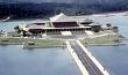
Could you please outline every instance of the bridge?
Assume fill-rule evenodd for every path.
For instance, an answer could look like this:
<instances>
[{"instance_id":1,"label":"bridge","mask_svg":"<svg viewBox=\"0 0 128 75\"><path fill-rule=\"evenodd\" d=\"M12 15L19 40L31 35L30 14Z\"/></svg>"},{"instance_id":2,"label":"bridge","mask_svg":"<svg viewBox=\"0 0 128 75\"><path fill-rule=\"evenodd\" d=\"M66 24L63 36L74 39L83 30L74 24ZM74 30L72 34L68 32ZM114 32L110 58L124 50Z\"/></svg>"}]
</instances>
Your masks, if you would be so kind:
<instances>
[{"instance_id":1,"label":"bridge","mask_svg":"<svg viewBox=\"0 0 128 75\"><path fill-rule=\"evenodd\" d=\"M88 48L84 48L86 47L82 45L80 41L76 40L71 40L69 41L70 40L66 41L67 47L73 57L77 63L77 64L81 71L83 75L109 75L109 74L101 64L96 60L94 56L92 56L92 54L86 49Z\"/></svg>"}]
</instances>

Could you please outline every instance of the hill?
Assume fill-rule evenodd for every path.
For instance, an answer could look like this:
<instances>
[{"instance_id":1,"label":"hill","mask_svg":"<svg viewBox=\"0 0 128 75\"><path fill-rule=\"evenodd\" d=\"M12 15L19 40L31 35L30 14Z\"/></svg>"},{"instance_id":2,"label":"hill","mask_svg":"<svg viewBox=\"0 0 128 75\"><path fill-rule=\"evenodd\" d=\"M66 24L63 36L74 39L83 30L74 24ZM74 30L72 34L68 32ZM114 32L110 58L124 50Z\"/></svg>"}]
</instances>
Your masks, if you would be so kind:
<instances>
[{"instance_id":1,"label":"hill","mask_svg":"<svg viewBox=\"0 0 128 75\"><path fill-rule=\"evenodd\" d=\"M67 15L81 15L94 14L98 13L113 12L125 11L128 10L128 1L124 2L126 3L122 2L119 2L111 4L110 2L110 4L100 3L83 4L76 3L78 4L74 3L73 4L63 3L39 3L41 4L35 3L0 3L0 17L11 16L12 16L13 19L17 19L30 18L49 18L47 17L52 16L61 12L65 13Z\"/></svg>"}]
</instances>

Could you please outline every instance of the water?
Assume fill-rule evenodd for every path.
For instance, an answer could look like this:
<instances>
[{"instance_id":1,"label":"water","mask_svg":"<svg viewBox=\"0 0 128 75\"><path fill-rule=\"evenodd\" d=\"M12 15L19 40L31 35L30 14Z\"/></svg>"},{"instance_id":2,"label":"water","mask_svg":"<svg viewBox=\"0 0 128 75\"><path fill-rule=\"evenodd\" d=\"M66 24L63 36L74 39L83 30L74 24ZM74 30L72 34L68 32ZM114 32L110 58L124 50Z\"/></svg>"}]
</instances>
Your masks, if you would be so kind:
<instances>
[{"instance_id":1,"label":"water","mask_svg":"<svg viewBox=\"0 0 128 75\"><path fill-rule=\"evenodd\" d=\"M128 62L128 45L123 45L125 46L94 46L88 47L89 49L96 58L96 60L97 58L99 62L100 61L103 66L109 71L111 75L127 75L128 73L128 66L127 68ZM111 23L111 24L119 27L120 31L120 33L124 35L126 37L128 37L128 16L124 16L120 15L117 14L116 16L104 17L100 16L102 17L89 17L91 18L97 22L100 22L100 24L104 24L105 26L105 23Z\"/></svg>"},{"instance_id":2,"label":"water","mask_svg":"<svg viewBox=\"0 0 128 75\"><path fill-rule=\"evenodd\" d=\"M0 75L80 75L78 68L70 55L65 49L57 48L38 49L32 50L34 51L24 50L18 46L5 46L7 47L0 46ZM127 68L128 62L128 45L124 46L98 46L88 47L89 49L93 54L105 67L112 75L124 75L128 74L128 66ZM127 37L128 37L128 16L124 16L116 14L118 15L114 16L107 17L99 16L90 16L89 18L93 19L96 22L104 25L107 23L111 23L111 24L119 27L120 31L121 34ZM27 23L31 23L33 21L14 21L12 22L1 22L0 25L0 30L8 31L13 30L14 26L21 24Z\"/></svg>"},{"instance_id":3,"label":"water","mask_svg":"<svg viewBox=\"0 0 128 75\"><path fill-rule=\"evenodd\" d=\"M94 47L90 47L89 50L91 50L92 53L100 62L110 73L110 74L115 75L126 75L128 72L128 66L127 68L128 62L128 49L127 51L128 47L128 46L113 46L115 47L111 46L108 46L104 47L106 46L102 46L100 47L96 46Z\"/></svg>"},{"instance_id":4,"label":"water","mask_svg":"<svg viewBox=\"0 0 128 75\"><path fill-rule=\"evenodd\" d=\"M81 74L76 64L73 59L68 52L67 49L59 48L51 48L37 49L29 50L25 49L25 50L20 46L15 46L9 45L11 46L0 46L0 75L81 75Z\"/></svg>"},{"instance_id":5,"label":"water","mask_svg":"<svg viewBox=\"0 0 128 75\"><path fill-rule=\"evenodd\" d=\"M77 65L73 59L68 52L67 49L57 48L47 48L43 49L25 50L21 48L23 47L19 46L0 46L0 75L81 75L81 73L78 68ZM15 26L23 24L23 25L26 24L38 22L43 22L40 20L29 20L25 21L21 20L23 21L19 21L1 22L0 25L0 30L7 31L13 31Z\"/></svg>"},{"instance_id":6,"label":"water","mask_svg":"<svg viewBox=\"0 0 128 75\"><path fill-rule=\"evenodd\" d=\"M37 19L33 19L35 20L22 20L14 21L4 22L0 22L0 30L7 31L13 31L15 26L19 26L17 25L21 26L25 26L26 24L35 23L41 23L47 20Z\"/></svg>"},{"instance_id":7,"label":"water","mask_svg":"<svg viewBox=\"0 0 128 75\"><path fill-rule=\"evenodd\" d=\"M114 26L118 26L121 34L127 37L128 37L128 32L127 34L128 30L128 23L127 19L128 21L128 16L119 15L115 15L115 16L106 17L102 16L98 17L99 16L93 16L89 18L93 20L97 23L101 23L100 24L104 25L108 23L110 23Z\"/></svg>"}]
</instances>

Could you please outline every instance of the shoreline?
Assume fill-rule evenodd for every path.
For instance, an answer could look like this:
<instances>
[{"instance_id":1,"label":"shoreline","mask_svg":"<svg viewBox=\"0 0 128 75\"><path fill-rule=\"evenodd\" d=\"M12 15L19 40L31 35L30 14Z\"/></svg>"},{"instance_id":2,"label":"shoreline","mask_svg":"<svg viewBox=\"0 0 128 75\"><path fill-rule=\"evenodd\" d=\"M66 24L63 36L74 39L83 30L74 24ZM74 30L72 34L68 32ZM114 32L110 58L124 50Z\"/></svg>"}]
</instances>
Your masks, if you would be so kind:
<instances>
[{"instance_id":1,"label":"shoreline","mask_svg":"<svg viewBox=\"0 0 128 75\"><path fill-rule=\"evenodd\" d=\"M124 45L128 45L128 44L122 43L117 43L113 44L89 44L84 46L117 46Z\"/></svg>"},{"instance_id":2,"label":"shoreline","mask_svg":"<svg viewBox=\"0 0 128 75\"><path fill-rule=\"evenodd\" d=\"M30 48L38 48L53 47L62 47L66 46L66 42L65 44L66 39L61 39L53 38L55 39L49 38L35 38L37 39L33 38L18 37L0 37L0 45L23 45L26 49L27 47ZM94 38L88 38L82 39L80 40L83 45L88 46L115 46L122 45L126 45L125 43L121 43L120 40L119 36L117 35L110 34L112 35L107 35ZM115 42L115 40L117 40L120 42Z\"/></svg>"},{"instance_id":3,"label":"shoreline","mask_svg":"<svg viewBox=\"0 0 128 75\"><path fill-rule=\"evenodd\" d=\"M53 47L58 48L56 47L62 48L66 48L66 45L54 45L42 46L28 46L22 45L24 50L25 49L33 48L31 49L36 48L55 48Z\"/></svg>"},{"instance_id":4,"label":"shoreline","mask_svg":"<svg viewBox=\"0 0 128 75\"><path fill-rule=\"evenodd\" d=\"M63 47L67 45L65 43L64 40L58 39L40 39L26 38L22 38L18 37L20 38L8 37L9 38L0 37L0 45L21 45L25 47L26 49L27 47L30 48L28 47L33 48L39 48L52 47Z\"/></svg>"},{"instance_id":5,"label":"shoreline","mask_svg":"<svg viewBox=\"0 0 128 75\"><path fill-rule=\"evenodd\" d=\"M116 34L106 34L108 35L100 36L99 34L99 37L90 38L86 38L79 41L81 41L83 45L117 45L122 44L120 38L119 40L120 37Z\"/></svg>"},{"instance_id":6,"label":"shoreline","mask_svg":"<svg viewBox=\"0 0 128 75\"><path fill-rule=\"evenodd\" d=\"M89 16L98 15L102 15L100 16L111 14L109 15L114 14L127 13L128 11L126 10L123 10L119 11L114 11L106 12L96 13L84 15L85 16ZM34 18L21 18L15 19L17 18L12 18L6 21L2 21L0 22L5 22L18 21L29 21L33 20L42 19L42 18L43 17L36 18L32 17ZM47 18L43 18L43 19L47 20ZM125 16L125 15L124 14L124 16Z\"/></svg>"},{"instance_id":7,"label":"shoreline","mask_svg":"<svg viewBox=\"0 0 128 75\"><path fill-rule=\"evenodd\" d=\"M69 39L58 38L60 39L56 38L49 38L45 37L43 38L39 38L23 37L12 37L6 36L8 37L0 37L0 45L23 45L26 49L27 47L30 48L38 48L53 47L60 47L64 46L62 47L66 46L66 45L65 41ZM111 31L107 31L103 32L96 33L92 36L88 36L82 39L77 39L80 40L81 43L86 46L114 46L123 45L127 45L124 43L122 43L119 35Z\"/></svg>"}]
</instances>

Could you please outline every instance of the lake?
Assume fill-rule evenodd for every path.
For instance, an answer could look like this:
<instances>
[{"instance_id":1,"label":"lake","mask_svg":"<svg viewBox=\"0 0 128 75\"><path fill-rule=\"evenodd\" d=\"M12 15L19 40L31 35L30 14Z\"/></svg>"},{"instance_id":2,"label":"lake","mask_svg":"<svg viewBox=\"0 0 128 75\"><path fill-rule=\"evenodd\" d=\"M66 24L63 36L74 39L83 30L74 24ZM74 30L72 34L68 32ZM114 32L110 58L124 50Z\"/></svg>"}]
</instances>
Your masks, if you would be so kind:
<instances>
[{"instance_id":1,"label":"lake","mask_svg":"<svg viewBox=\"0 0 128 75\"><path fill-rule=\"evenodd\" d=\"M90 46L88 47L89 49L96 58L96 60L97 58L99 62L100 61L103 66L109 71L111 75L127 75L128 73L128 66L127 68L128 62L128 45L123 45L125 46ZM98 23L105 25L105 23L111 23L111 24L119 27L120 32L123 36L128 37L128 16L124 16L120 15L116 14L118 15L107 17L99 16L101 17L94 16L96 17L89 17L92 19L96 22L100 22Z\"/></svg>"},{"instance_id":2,"label":"lake","mask_svg":"<svg viewBox=\"0 0 128 75\"><path fill-rule=\"evenodd\" d=\"M9 46L0 46L0 75L81 75L81 73L75 62L72 57L69 53L67 49L63 48L52 48L36 49L30 49L32 50L27 49L23 49L22 46L20 46L16 45L16 46L11 45Z\"/></svg>"},{"instance_id":3,"label":"lake","mask_svg":"<svg viewBox=\"0 0 128 75\"><path fill-rule=\"evenodd\" d=\"M0 74L3 75L80 75L80 72L76 64L71 56L66 49L58 48L47 48L41 49L25 50L20 46L0 46ZM90 46L88 47L89 49L92 53L110 73L110 74L115 75L124 75L128 74L128 69L127 64L128 66L128 45L124 45L126 46ZM115 14L117 15L107 16L108 17L102 16L90 16L88 17L98 23L105 25L107 23L111 23L111 24L119 27L120 33L126 37L128 37L128 16L124 16L119 14ZM14 21L12 22L1 22L0 25L0 30L8 31L13 30L14 26L21 24L27 23L31 23L33 21Z\"/></svg>"},{"instance_id":4,"label":"lake","mask_svg":"<svg viewBox=\"0 0 128 75\"><path fill-rule=\"evenodd\" d=\"M69 53L67 49L61 48L46 48L29 50L25 50L21 47L23 46L16 46L10 45L12 46L0 46L0 75L81 75L81 73L76 63L73 59L71 55ZM25 20L17 21L1 22L0 25L0 30L7 31L13 31L15 26L23 24L27 24L31 23L40 22L44 20L36 19L38 20Z\"/></svg>"}]
</instances>

